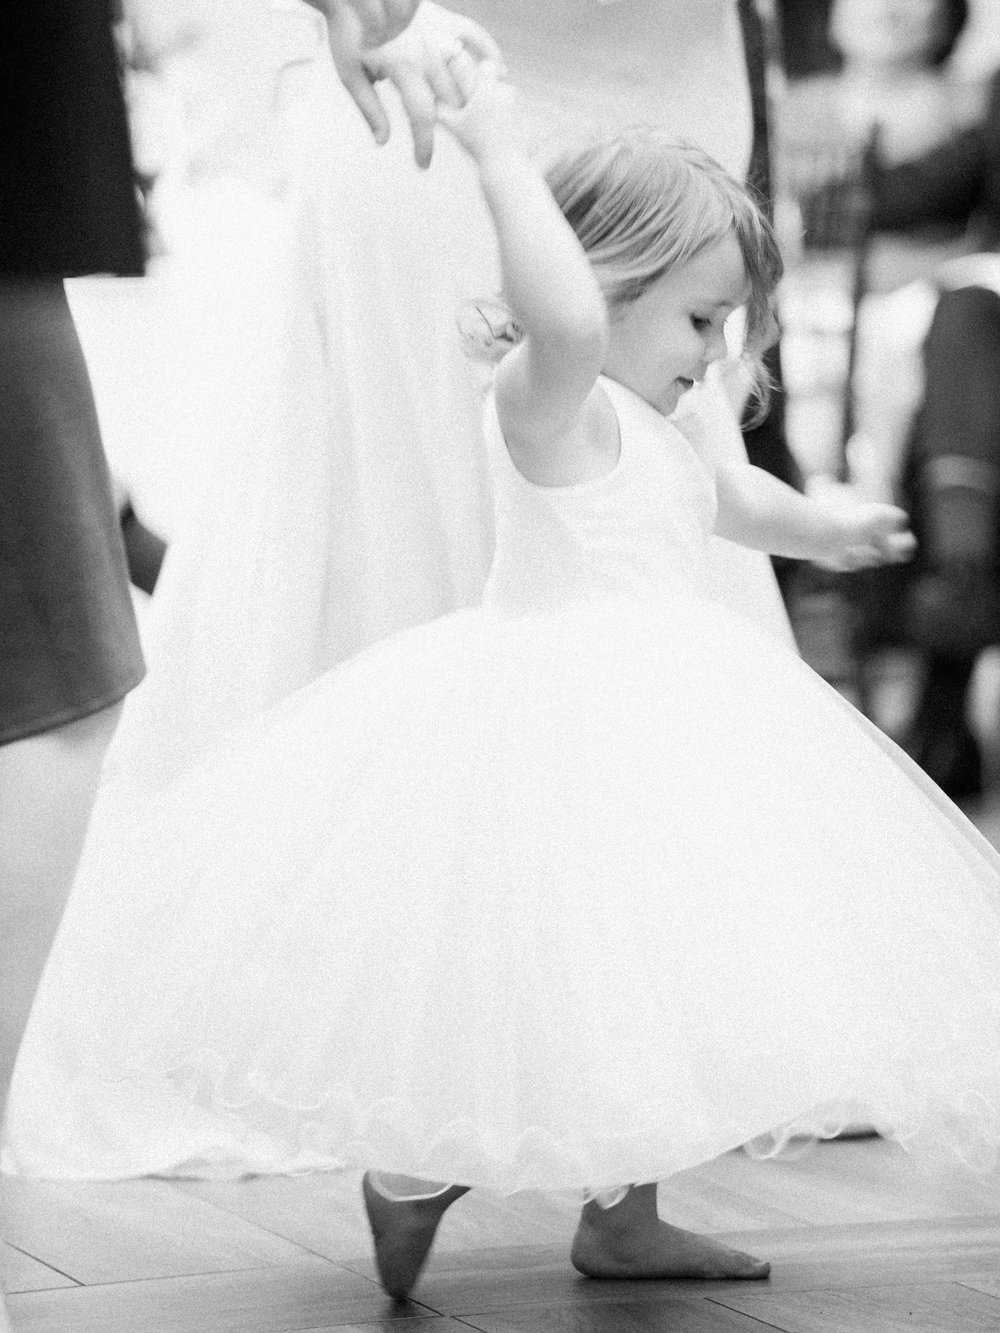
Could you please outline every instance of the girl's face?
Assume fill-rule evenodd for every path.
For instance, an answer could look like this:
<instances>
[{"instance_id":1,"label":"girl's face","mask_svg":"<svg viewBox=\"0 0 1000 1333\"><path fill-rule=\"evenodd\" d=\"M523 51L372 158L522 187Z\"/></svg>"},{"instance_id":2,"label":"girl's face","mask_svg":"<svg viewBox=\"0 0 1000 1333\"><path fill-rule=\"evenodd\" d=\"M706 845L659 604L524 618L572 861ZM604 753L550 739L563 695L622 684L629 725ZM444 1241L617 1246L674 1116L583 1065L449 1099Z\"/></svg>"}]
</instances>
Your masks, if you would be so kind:
<instances>
[{"instance_id":1,"label":"girl's face","mask_svg":"<svg viewBox=\"0 0 1000 1333\"><path fill-rule=\"evenodd\" d=\"M939 39L943 20L940 0L835 0L830 19L830 36L847 61L875 62L880 65L905 66L926 64Z\"/></svg>"},{"instance_id":2,"label":"girl's face","mask_svg":"<svg viewBox=\"0 0 1000 1333\"><path fill-rule=\"evenodd\" d=\"M608 376L634 391L665 416L673 413L682 394L703 378L710 364L728 354L724 328L727 317L748 299L748 283L739 243L731 232L685 264L661 276L637 300L612 312L608 353L604 369Z\"/></svg>"}]
</instances>

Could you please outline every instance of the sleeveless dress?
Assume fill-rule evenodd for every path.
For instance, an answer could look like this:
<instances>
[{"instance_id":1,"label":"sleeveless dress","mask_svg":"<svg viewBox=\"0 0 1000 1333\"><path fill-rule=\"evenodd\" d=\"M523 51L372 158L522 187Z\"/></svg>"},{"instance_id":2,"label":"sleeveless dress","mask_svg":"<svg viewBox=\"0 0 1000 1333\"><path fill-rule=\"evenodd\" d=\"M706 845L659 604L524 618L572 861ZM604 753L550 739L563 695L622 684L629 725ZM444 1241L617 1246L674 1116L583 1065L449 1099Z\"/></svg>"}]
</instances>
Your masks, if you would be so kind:
<instances>
[{"instance_id":1,"label":"sleeveless dress","mask_svg":"<svg viewBox=\"0 0 1000 1333\"><path fill-rule=\"evenodd\" d=\"M125 1080L140 1098L160 1091L283 1143L289 1155L494 1188L606 1188L665 1177L761 1135L821 1131L830 1104L859 1100L882 1130L914 1149L943 1149L988 1168L1000 1135L1000 858L916 767L793 654L716 599L705 554L716 508L712 475L683 435L632 392L605 381L620 424L621 459L609 475L567 488L538 488L514 470L488 403L486 433L496 491L497 548L483 604L401 633L334 669L221 743L124 833L116 854L142 866L151 910L136 921L115 901L80 927L100 975L109 1043L95 1076Z\"/></svg>"}]
</instances>

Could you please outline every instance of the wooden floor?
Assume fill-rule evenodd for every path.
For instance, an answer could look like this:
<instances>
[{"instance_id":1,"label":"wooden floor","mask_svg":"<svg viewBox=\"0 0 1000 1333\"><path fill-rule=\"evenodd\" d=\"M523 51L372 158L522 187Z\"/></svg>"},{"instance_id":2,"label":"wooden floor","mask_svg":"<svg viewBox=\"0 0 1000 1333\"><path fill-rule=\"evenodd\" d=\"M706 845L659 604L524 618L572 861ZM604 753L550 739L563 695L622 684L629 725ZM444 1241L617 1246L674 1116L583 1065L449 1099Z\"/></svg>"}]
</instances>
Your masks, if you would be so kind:
<instances>
[{"instance_id":1,"label":"wooden floor","mask_svg":"<svg viewBox=\"0 0 1000 1333\"><path fill-rule=\"evenodd\" d=\"M219 1182L142 1181L106 1184L6 1180L4 1270L17 1333L292 1333L296 1330L412 1330L416 1333L530 1333L626 1333L657 1329L678 1333L763 1333L885 1333L889 1330L1000 1331L1000 1179L922 1178L888 1143L873 1139L826 1143L798 1161L756 1162L737 1152L661 1186L660 1214L689 1228L713 1233L774 1261L767 1283L597 1282L578 1278L566 1261L577 1201L524 1195L504 1203L472 1194L452 1207L413 1303L393 1308L375 1282L355 1177L332 1174Z\"/></svg>"}]
</instances>

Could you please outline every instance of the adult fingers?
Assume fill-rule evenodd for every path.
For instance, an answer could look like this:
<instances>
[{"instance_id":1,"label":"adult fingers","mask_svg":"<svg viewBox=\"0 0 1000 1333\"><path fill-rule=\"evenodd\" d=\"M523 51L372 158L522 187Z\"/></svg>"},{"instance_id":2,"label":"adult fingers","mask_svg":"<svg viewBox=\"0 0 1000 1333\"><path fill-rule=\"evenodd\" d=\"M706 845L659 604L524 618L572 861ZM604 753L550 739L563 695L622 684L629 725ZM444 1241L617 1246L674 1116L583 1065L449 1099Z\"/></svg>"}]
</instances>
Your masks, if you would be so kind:
<instances>
[{"instance_id":1,"label":"adult fingers","mask_svg":"<svg viewBox=\"0 0 1000 1333\"><path fill-rule=\"evenodd\" d=\"M429 83L422 71L413 66L405 65L392 70L389 76L399 92L411 129L415 160L418 166L425 168L430 164L433 152L433 137L436 118L436 105L435 96Z\"/></svg>"},{"instance_id":2,"label":"adult fingers","mask_svg":"<svg viewBox=\"0 0 1000 1333\"><path fill-rule=\"evenodd\" d=\"M405 29L413 18L419 6L420 0L383 0L383 4L388 32L388 37L382 40L388 40L396 36Z\"/></svg>"},{"instance_id":3,"label":"adult fingers","mask_svg":"<svg viewBox=\"0 0 1000 1333\"><path fill-rule=\"evenodd\" d=\"M353 9L343 6L330 8L327 25L328 41L332 58L340 81L354 101L377 141L382 144L388 140L390 127L387 115L363 62L360 20Z\"/></svg>"},{"instance_id":4,"label":"adult fingers","mask_svg":"<svg viewBox=\"0 0 1000 1333\"><path fill-rule=\"evenodd\" d=\"M387 113L379 95L363 66L359 64L356 69L340 73L341 81L355 103L372 132L373 136L378 144L384 144L388 141L390 133L390 125Z\"/></svg>"}]
</instances>

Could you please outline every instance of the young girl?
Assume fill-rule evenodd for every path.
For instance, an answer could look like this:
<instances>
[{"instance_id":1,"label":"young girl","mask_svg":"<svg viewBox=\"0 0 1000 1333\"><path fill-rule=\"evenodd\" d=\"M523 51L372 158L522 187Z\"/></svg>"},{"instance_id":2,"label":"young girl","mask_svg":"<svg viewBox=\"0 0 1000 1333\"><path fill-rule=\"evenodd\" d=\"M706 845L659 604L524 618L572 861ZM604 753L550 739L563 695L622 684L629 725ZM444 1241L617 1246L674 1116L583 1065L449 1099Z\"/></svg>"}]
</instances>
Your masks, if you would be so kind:
<instances>
[{"instance_id":1,"label":"young girl","mask_svg":"<svg viewBox=\"0 0 1000 1333\"><path fill-rule=\"evenodd\" d=\"M392 638L319 679L228 742L163 796L150 818L114 852L144 865L156 919L95 921L95 962L139 1037L107 1056L112 1070L131 1063L138 1088L169 1085L266 1133L369 1170L364 1189L383 1284L396 1297L412 1289L442 1213L467 1189L586 1188L572 1261L589 1276L764 1276L768 1266L672 1229L656 1217L655 1181L762 1135L820 1131L832 1103L860 1100L880 1129L914 1147L944 1145L977 1162L1000 1140L1000 859L913 765L792 654L714 599L703 555L711 529L766 549L852 567L906 554L905 515L881 504L830 513L745 464L711 475L669 418L681 397L726 350L727 316L745 304L749 347L761 348L780 264L769 229L746 194L704 155L637 133L563 159L544 182L519 144L509 88L455 56L466 107L442 117L476 161L501 251L510 343L486 409L486 438L497 485L498 545L484 603Z\"/></svg>"}]
</instances>

